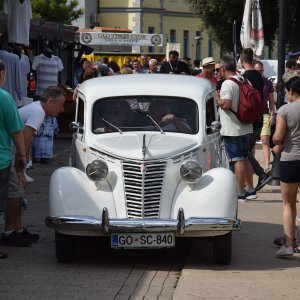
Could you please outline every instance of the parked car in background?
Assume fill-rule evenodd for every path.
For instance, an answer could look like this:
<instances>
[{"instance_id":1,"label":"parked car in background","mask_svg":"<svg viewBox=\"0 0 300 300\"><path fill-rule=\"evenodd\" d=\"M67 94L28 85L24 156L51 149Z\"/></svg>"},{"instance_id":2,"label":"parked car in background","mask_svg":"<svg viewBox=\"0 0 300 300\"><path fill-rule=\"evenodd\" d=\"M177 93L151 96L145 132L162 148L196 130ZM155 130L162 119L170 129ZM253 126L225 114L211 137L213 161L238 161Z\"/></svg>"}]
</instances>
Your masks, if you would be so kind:
<instances>
[{"instance_id":1,"label":"parked car in background","mask_svg":"<svg viewBox=\"0 0 300 300\"><path fill-rule=\"evenodd\" d=\"M70 166L59 168L52 174L49 193L50 209L46 222L47 226L55 229L56 255L60 262L72 261L76 256L75 240L79 236L109 236L112 248L121 249L176 247L176 239L213 237L213 259L216 263L227 264L231 261L231 241L232 231L240 229L240 221L237 217L237 186L234 174L225 167L225 158L222 148L213 86L205 79L179 75L142 75L111 76L86 80L78 89L76 113L70 127L74 130L70 160Z\"/></svg>"}]
</instances>

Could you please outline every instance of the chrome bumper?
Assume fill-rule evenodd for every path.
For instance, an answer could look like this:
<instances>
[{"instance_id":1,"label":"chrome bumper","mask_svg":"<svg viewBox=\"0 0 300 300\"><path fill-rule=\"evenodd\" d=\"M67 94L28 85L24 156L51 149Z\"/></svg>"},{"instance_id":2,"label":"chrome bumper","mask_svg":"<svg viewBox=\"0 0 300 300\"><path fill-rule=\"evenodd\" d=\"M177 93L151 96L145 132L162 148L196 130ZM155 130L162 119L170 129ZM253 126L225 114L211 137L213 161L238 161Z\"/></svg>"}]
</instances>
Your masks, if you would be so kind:
<instances>
[{"instance_id":1,"label":"chrome bumper","mask_svg":"<svg viewBox=\"0 0 300 300\"><path fill-rule=\"evenodd\" d=\"M184 213L183 209L179 209L177 219L109 219L108 214L108 210L104 207L102 215L102 219L86 216L47 217L45 222L48 227L60 230L74 230L101 231L105 234L120 232L177 232L177 234L182 235L186 232L191 231L233 231L240 230L241 221L237 218L196 218L194 217L186 219L184 217Z\"/></svg>"}]
</instances>

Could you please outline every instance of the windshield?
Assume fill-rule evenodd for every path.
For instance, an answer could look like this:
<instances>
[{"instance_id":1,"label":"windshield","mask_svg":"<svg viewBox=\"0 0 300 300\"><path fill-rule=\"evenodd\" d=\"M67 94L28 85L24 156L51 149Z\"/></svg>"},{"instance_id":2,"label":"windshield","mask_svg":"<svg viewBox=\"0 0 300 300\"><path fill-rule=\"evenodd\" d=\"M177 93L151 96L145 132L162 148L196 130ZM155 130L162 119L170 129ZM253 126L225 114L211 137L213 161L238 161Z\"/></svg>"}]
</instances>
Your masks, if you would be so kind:
<instances>
[{"instance_id":1,"label":"windshield","mask_svg":"<svg viewBox=\"0 0 300 300\"><path fill-rule=\"evenodd\" d=\"M133 97L127 97L109 98L98 100L93 107L92 126L93 133L98 134L114 132L135 131L148 131L173 132L177 132L190 134L194 134L198 132L198 123L197 121L198 111L196 103L192 100L184 98L180 98L155 96L137 96Z\"/></svg>"}]
</instances>

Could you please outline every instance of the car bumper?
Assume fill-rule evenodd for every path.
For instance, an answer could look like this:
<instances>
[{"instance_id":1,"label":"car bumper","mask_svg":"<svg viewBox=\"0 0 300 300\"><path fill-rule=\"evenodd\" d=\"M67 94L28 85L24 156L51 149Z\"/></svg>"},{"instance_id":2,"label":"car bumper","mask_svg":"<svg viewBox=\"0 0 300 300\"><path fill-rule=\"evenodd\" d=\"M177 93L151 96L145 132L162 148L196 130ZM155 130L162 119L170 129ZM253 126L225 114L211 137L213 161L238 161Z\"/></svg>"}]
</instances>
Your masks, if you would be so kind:
<instances>
[{"instance_id":1,"label":"car bumper","mask_svg":"<svg viewBox=\"0 0 300 300\"><path fill-rule=\"evenodd\" d=\"M186 219L184 217L184 213L183 209L179 209L177 219L109 219L107 209L104 207L101 219L87 216L77 216L47 217L45 222L48 227L58 230L87 231L100 231L105 235L110 233L121 232L177 232L178 235L183 235L187 232L198 231L233 231L240 230L241 221L237 218L199 218L193 217Z\"/></svg>"}]
</instances>

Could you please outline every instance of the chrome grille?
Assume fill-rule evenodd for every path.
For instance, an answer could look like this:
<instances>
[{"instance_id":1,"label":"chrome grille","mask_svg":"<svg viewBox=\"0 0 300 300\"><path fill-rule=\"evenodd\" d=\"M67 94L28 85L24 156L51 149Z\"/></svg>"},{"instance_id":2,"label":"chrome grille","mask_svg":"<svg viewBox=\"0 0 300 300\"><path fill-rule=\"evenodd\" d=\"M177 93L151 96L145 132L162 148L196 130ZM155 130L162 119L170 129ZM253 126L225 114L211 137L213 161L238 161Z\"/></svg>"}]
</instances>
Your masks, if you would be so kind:
<instances>
[{"instance_id":1,"label":"chrome grille","mask_svg":"<svg viewBox=\"0 0 300 300\"><path fill-rule=\"evenodd\" d=\"M127 210L127 216L130 218L158 218L160 211L160 201L162 190L166 166L166 162L138 162L124 161L122 164L123 169L124 183L125 194ZM144 172L141 171L143 163L146 167Z\"/></svg>"}]
</instances>

